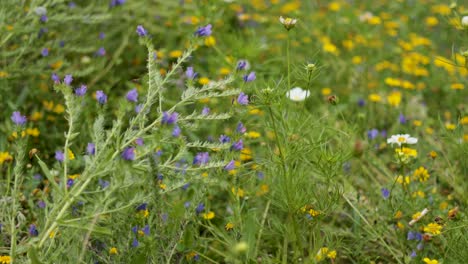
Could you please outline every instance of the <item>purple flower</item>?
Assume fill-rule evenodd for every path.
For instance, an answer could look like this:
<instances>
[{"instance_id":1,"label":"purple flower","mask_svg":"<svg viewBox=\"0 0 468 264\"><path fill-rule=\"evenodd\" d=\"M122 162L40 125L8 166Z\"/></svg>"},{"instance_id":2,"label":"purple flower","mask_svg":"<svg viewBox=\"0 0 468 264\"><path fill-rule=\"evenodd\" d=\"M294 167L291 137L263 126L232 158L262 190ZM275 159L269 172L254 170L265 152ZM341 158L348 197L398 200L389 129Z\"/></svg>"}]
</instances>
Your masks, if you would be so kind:
<instances>
[{"instance_id":1,"label":"purple flower","mask_svg":"<svg viewBox=\"0 0 468 264\"><path fill-rule=\"evenodd\" d=\"M375 139L379 134L379 131L378 130L374 128L374 129L369 130L367 133L368 139L371 140Z\"/></svg>"},{"instance_id":2,"label":"purple flower","mask_svg":"<svg viewBox=\"0 0 468 264\"><path fill-rule=\"evenodd\" d=\"M42 200L40 200L37 202L37 206L42 209L46 207L46 203Z\"/></svg>"},{"instance_id":3,"label":"purple flower","mask_svg":"<svg viewBox=\"0 0 468 264\"><path fill-rule=\"evenodd\" d=\"M29 227L29 235L34 237L37 236L39 235L37 234L39 234L37 229L35 225L33 224L32 223Z\"/></svg>"},{"instance_id":4,"label":"purple flower","mask_svg":"<svg viewBox=\"0 0 468 264\"><path fill-rule=\"evenodd\" d=\"M236 161L232 160L224 167L224 170L229 171L233 170L234 168L235 170L235 162Z\"/></svg>"},{"instance_id":5,"label":"purple flower","mask_svg":"<svg viewBox=\"0 0 468 264\"><path fill-rule=\"evenodd\" d=\"M414 249L410 255L411 258L415 258L417 255L416 251Z\"/></svg>"},{"instance_id":6,"label":"purple flower","mask_svg":"<svg viewBox=\"0 0 468 264\"><path fill-rule=\"evenodd\" d=\"M236 128L236 130L237 132L242 134L246 132L246 127L244 126L242 122L239 122Z\"/></svg>"},{"instance_id":7,"label":"purple flower","mask_svg":"<svg viewBox=\"0 0 468 264\"><path fill-rule=\"evenodd\" d=\"M251 82L255 80L256 78L255 72L251 72L247 75L245 75L243 76L244 82Z\"/></svg>"},{"instance_id":8,"label":"purple flower","mask_svg":"<svg viewBox=\"0 0 468 264\"><path fill-rule=\"evenodd\" d=\"M60 79L58 75L55 73L54 72L51 76L51 78L54 82L56 84L60 83Z\"/></svg>"},{"instance_id":9,"label":"purple flower","mask_svg":"<svg viewBox=\"0 0 468 264\"><path fill-rule=\"evenodd\" d=\"M87 146L86 151L88 155L94 155L95 153L95 144L93 143L88 143Z\"/></svg>"},{"instance_id":10,"label":"purple flower","mask_svg":"<svg viewBox=\"0 0 468 264\"><path fill-rule=\"evenodd\" d=\"M192 204L188 201L184 203L184 207L186 208L190 207L190 204Z\"/></svg>"},{"instance_id":11,"label":"purple flower","mask_svg":"<svg viewBox=\"0 0 468 264\"><path fill-rule=\"evenodd\" d=\"M68 6L69 6L70 9L72 9L76 7L76 3L72 1L71 1Z\"/></svg>"},{"instance_id":12,"label":"purple flower","mask_svg":"<svg viewBox=\"0 0 468 264\"><path fill-rule=\"evenodd\" d=\"M110 5L112 7L119 6L124 4L126 0L111 0Z\"/></svg>"},{"instance_id":13,"label":"purple flower","mask_svg":"<svg viewBox=\"0 0 468 264\"><path fill-rule=\"evenodd\" d=\"M220 143L228 143L230 142L230 138L229 137L225 135L221 135L219 139Z\"/></svg>"},{"instance_id":14,"label":"purple flower","mask_svg":"<svg viewBox=\"0 0 468 264\"><path fill-rule=\"evenodd\" d=\"M143 104L140 104L135 106L135 111L136 113L140 113L143 107Z\"/></svg>"},{"instance_id":15,"label":"purple flower","mask_svg":"<svg viewBox=\"0 0 468 264\"><path fill-rule=\"evenodd\" d=\"M204 203L199 203L195 209L195 211L197 215L204 211L205 207Z\"/></svg>"},{"instance_id":16,"label":"purple flower","mask_svg":"<svg viewBox=\"0 0 468 264\"><path fill-rule=\"evenodd\" d=\"M382 196L384 199L388 199L390 194L390 191L388 189L384 188L382 188L381 191Z\"/></svg>"},{"instance_id":17,"label":"purple flower","mask_svg":"<svg viewBox=\"0 0 468 264\"><path fill-rule=\"evenodd\" d=\"M107 101L107 96L102 90L98 90L97 92L96 90L96 97L97 101L101 104L105 104Z\"/></svg>"},{"instance_id":18,"label":"purple flower","mask_svg":"<svg viewBox=\"0 0 468 264\"><path fill-rule=\"evenodd\" d=\"M239 151L243 149L243 142L241 138L239 141L233 143L231 147L233 149Z\"/></svg>"},{"instance_id":19,"label":"purple flower","mask_svg":"<svg viewBox=\"0 0 468 264\"><path fill-rule=\"evenodd\" d=\"M132 242L132 247L138 247L139 245L139 243L137 239L135 237Z\"/></svg>"},{"instance_id":20,"label":"purple flower","mask_svg":"<svg viewBox=\"0 0 468 264\"><path fill-rule=\"evenodd\" d=\"M175 124L177 122L178 118L178 113L176 112L174 112L170 114L167 112L163 112L162 123L163 124Z\"/></svg>"},{"instance_id":21,"label":"purple flower","mask_svg":"<svg viewBox=\"0 0 468 264\"><path fill-rule=\"evenodd\" d=\"M44 58L45 57L49 55L49 49L47 48L43 48L41 52L41 54Z\"/></svg>"},{"instance_id":22,"label":"purple flower","mask_svg":"<svg viewBox=\"0 0 468 264\"><path fill-rule=\"evenodd\" d=\"M135 226L131 228L131 231L135 234L137 234L138 230L138 226Z\"/></svg>"},{"instance_id":23,"label":"purple flower","mask_svg":"<svg viewBox=\"0 0 468 264\"><path fill-rule=\"evenodd\" d=\"M366 103L364 99L359 99L358 102L358 106L362 107L365 106Z\"/></svg>"},{"instance_id":24,"label":"purple flower","mask_svg":"<svg viewBox=\"0 0 468 264\"><path fill-rule=\"evenodd\" d=\"M99 35L99 39L104 39L105 37L105 33L104 32L100 32Z\"/></svg>"},{"instance_id":25,"label":"purple flower","mask_svg":"<svg viewBox=\"0 0 468 264\"><path fill-rule=\"evenodd\" d=\"M424 244L423 243L419 243L416 248L418 249L416 250L420 250L419 251L423 249L424 248Z\"/></svg>"},{"instance_id":26,"label":"purple flower","mask_svg":"<svg viewBox=\"0 0 468 264\"><path fill-rule=\"evenodd\" d=\"M202 110L202 115L208 115L210 112L210 108L205 106Z\"/></svg>"},{"instance_id":27,"label":"purple flower","mask_svg":"<svg viewBox=\"0 0 468 264\"><path fill-rule=\"evenodd\" d=\"M136 211L142 211L147 210L147 205L149 204L145 203L143 203L139 205L136 209Z\"/></svg>"},{"instance_id":28,"label":"purple flower","mask_svg":"<svg viewBox=\"0 0 468 264\"><path fill-rule=\"evenodd\" d=\"M48 19L47 15L43 15L40 17L40 21L44 23L45 23L49 20Z\"/></svg>"},{"instance_id":29,"label":"purple flower","mask_svg":"<svg viewBox=\"0 0 468 264\"><path fill-rule=\"evenodd\" d=\"M418 241L421 241L423 238L422 234L418 232L415 232L415 236L414 239Z\"/></svg>"},{"instance_id":30,"label":"purple flower","mask_svg":"<svg viewBox=\"0 0 468 264\"><path fill-rule=\"evenodd\" d=\"M148 34L144 27L142 25L138 25L136 30L137 34L141 37L146 37Z\"/></svg>"},{"instance_id":31,"label":"purple flower","mask_svg":"<svg viewBox=\"0 0 468 264\"><path fill-rule=\"evenodd\" d=\"M142 230L145 235L150 235L150 229L149 225L145 225L145 226Z\"/></svg>"},{"instance_id":32,"label":"purple flower","mask_svg":"<svg viewBox=\"0 0 468 264\"><path fill-rule=\"evenodd\" d=\"M387 131L386 130L382 130L380 133L380 135L384 138L388 137L387 136Z\"/></svg>"},{"instance_id":33,"label":"purple flower","mask_svg":"<svg viewBox=\"0 0 468 264\"><path fill-rule=\"evenodd\" d=\"M210 24L207 25L203 27L200 27L196 30L195 35L199 37L203 37L210 36L212 33L212 25Z\"/></svg>"},{"instance_id":34,"label":"purple flower","mask_svg":"<svg viewBox=\"0 0 468 264\"><path fill-rule=\"evenodd\" d=\"M135 160L135 147L126 147L123 151L121 155L124 160L128 160L130 161Z\"/></svg>"},{"instance_id":35,"label":"purple flower","mask_svg":"<svg viewBox=\"0 0 468 264\"><path fill-rule=\"evenodd\" d=\"M69 74L65 76L64 79L64 83L69 86L73 80L73 79L72 75Z\"/></svg>"},{"instance_id":36,"label":"purple flower","mask_svg":"<svg viewBox=\"0 0 468 264\"><path fill-rule=\"evenodd\" d=\"M181 133L181 130L179 126L177 125L175 125L172 132L172 136L175 137L179 137Z\"/></svg>"},{"instance_id":37,"label":"purple flower","mask_svg":"<svg viewBox=\"0 0 468 264\"><path fill-rule=\"evenodd\" d=\"M27 121L27 120L26 116L20 115L22 114L18 111L14 111L11 116L11 120L17 125L24 125Z\"/></svg>"},{"instance_id":38,"label":"purple flower","mask_svg":"<svg viewBox=\"0 0 468 264\"><path fill-rule=\"evenodd\" d=\"M99 179L98 182L102 189L104 189L110 185L110 182L108 181L104 181L106 180Z\"/></svg>"},{"instance_id":39,"label":"purple flower","mask_svg":"<svg viewBox=\"0 0 468 264\"><path fill-rule=\"evenodd\" d=\"M106 51L104 47L100 47L96 53L97 56L101 56L101 57L106 55Z\"/></svg>"},{"instance_id":40,"label":"purple flower","mask_svg":"<svg viewBox=\"0 0 468 264\"><path fill-rule=\"evenodd\" d=\"M401 113L400 112L399 119L400 124L405 124L407 120L406 120L405 116Z\"/></svg>"},{"instance_id":41,"label":"purple flower","mask_svg":"<svg viewBox=\"0 0 468 264\"><path fill-rule=\"evenodd\" d=\"M142 146L144 143L143 138L137 138L135 141L136 144L140 146Z\"/></svg>"},{"instance_id":42,"label":"purple flower","mask_svg":"<svg viewBox=\"0 0 468 264\"><path fill-rule=\"evenodd\" d=\"M249 95L244 94L246 93L241 92L238 97L237 100L237 102L241 105L247 105L249 103L248 96Z\"/></svg>"},{"instance_id":43,"label":"purple flower","mask_svg":"<svg viewBox=\"0 0 468 264\"><path fill-rule=\"evenodd\" d=\"M187 67L185 74L187 78L192 80L196 78L198 75L198 73L194 72L193 67Z\"/></svg>"},{"instance_id":44,"label":"purple flower","mask_svg":"<svg viewBox=\"0 0 468 264\"><path fill-rule=\"evenodd\" d=\"M79 88L75 89L75 95L80 96L84 96L86 94L87 90L87 86L85 85L81 85Z\"/></svg>"},{"instance_id":45,"label":"purple flower","mask_svg":"<svg viewBox=\"0 0 468 264\"><path fill-rule=\"evenodd\" d=\"M248 65L248 62L245 60L239 60L236 67L237 70L243 70L247 69Z\"/></svg>"},{"instance_id":46,"label":"purple flower","mask_svg":"<svg viewBox=\"0 0 468 264\"><path fill-rule=\"evenodd\" d=\"M137 102L138 98L138 92L136 88L135 88L131 90L126 94L126 99L130 102Z\"/></svg>"},{"instance_id":47,"label":"purple flower","mask_svg":"<svg viewBox=\"0 0 468 264\"><path fill-rule=\"evenodd\" d=\"M415 238L415 233L411 231L408 231L407 236L407 240L414 240Z\"/></svg>"},{"instance_id":48,"label":"purple flower","mask_svg":"<svg viewBox=\"0 0 468 264\"><path fill-rule=\"evenodd\" d=\"M67 182L67 186L66 184L67 188L69 188L74 184L74 180L72 179L68 179Z\"/></svg>"},{"instance_id":49,"label":"purple flower","mask_svg":"<svg viewBox=\"0 0 468 264\"><path fill-rule=\"evenodd\" d=\"M209 161L209 153L207 152L198 152L193 161L193 164L198 165L203 165L208 163Z\"/></svg>"},{"instance_id":50,"label":"purple flower","mask_svg":"<svg viewBox=\"0 0 468 264\"><path fill-rule=\"evenodd\" d=\"M63 162L64 160L64 153L61 151L56 151L55 154L55 159L60 162Z\"/></svg>"}]
</instances>

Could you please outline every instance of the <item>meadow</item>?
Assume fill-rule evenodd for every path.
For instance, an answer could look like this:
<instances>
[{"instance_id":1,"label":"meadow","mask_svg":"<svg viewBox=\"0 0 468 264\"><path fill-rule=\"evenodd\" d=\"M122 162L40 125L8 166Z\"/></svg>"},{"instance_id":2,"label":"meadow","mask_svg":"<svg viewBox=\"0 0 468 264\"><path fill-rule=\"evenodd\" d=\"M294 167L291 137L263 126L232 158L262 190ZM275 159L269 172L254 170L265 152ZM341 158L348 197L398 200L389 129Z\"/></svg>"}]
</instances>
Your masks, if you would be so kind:
<instances>
[{"instance_id":1,"label":"meadow","mask_svg":"<svg viewBox=\"0 0 468 264\"><path fill-rule=\"evenodd\" d=\"M468 264L468 220L466 215L468 180L468 3L445 0L301 0L0 0L0 264L21 263L236 263L355 263L384 264L389 263Z\"/></svg>"}]
</instances>

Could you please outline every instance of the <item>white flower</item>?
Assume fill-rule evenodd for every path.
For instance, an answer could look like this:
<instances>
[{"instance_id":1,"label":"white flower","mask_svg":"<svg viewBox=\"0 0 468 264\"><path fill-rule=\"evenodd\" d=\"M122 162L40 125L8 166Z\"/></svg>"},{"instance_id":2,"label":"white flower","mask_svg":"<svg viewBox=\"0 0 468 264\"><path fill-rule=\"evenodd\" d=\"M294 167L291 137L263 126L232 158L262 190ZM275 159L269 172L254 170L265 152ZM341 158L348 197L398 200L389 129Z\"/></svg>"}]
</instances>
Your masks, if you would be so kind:
<instances>
[{"instance_id":1,"label":"white flower","mask_svg":"<svg viewBox=\"0 0 468 264\"><path fill-rule=\"evenodd\" d=\"M287 30L289 30L294 27L297 22L297 19L288 18L284 18L281 16L280 16L279 20L284 26Z\"/></svg>"},{"instance_id":2,"label":"white flower","mask_svg":"<svg viewBox=\"0 0 468 264\"><path fill-rule=\"evenodd\" d=\"M398 135L393 135L389 138L387 140L387 144L398 144L398 146L401 146L403 144L416 144L418 141L418 139L410 136L409 134L396 134Z\"/></svg>"},{"instance_id":3,"label":"white flower","mask_svg":"<svg viewBox=\"0 0 468 264\"><path fill-rule=\"evenodd\" d=\"M462 26L467 27L468 27L468 16L463 16L461 20L461 22Z\"/></svg>"},{"instance_id":4,"label":"white flower","mask_svg":"<svg viewBox=\"0 0 468 264\"><path fill-rule=\"evenodd\" d=\"M296 87L287 92L287 97L293 101L300 102L300 101L304 101L310 94L308 90L303 90L303 89L299 87Z\"/></svg>"},{"instance_id":5,"label":"white flower","mask_svg":"<svg viewBox=\"0 0 468 264\"><path fill-rule=\"evenodd\" d=\"M35 11L35 12L38 16L42 16L47 14L47 9L45 7L41 6L37 7L36 7L34 11Z\"/></svg>"}]
</instances>

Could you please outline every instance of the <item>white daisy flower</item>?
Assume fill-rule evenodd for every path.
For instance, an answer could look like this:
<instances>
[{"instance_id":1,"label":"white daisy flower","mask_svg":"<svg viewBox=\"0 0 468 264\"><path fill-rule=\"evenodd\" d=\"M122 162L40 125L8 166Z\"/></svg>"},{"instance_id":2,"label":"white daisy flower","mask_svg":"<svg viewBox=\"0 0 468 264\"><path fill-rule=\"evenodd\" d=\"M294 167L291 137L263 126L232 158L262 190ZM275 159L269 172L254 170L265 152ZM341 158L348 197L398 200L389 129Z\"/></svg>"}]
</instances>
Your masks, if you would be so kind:
<instances>
[{"instance_id":1,"label":"white daisy flower","mask_svg":"<svg viewBox=\"0 0 468 264\"><path fill-rule=\"evenodd\" d=\"M297 22L297 19L287 18L283 18L281 15L279 19L279 20L284 26L287 30L289 30L295 26Z\"/></svg>"},{"instance_id":2,"label":"white daisy flower","mask_svg":"<svg viewBox=\"0 0 468 264\"><path fill-rule=\"evenodd\" d=\"M287 97L293 101L297 102L304 101L310 94L308 90L303 90L303 89L299 87L294 87L296 88L292 88L291 90L287 92Z\"/></svg>"},{"instance_id":3,"label":"white daisy flower","mask_svg":"<svg viewBox=\"0 0 468 264\"><path fill-rule=\"evenodd\" d=\"M463 16L461 20L461 22L462 26L467 27L468 27L468 16Z\"/></svg>"},{"instance_id":4,"label":"white daisy flower","mask_svg":"<svg viewBox=\"0 0 468 264\"><path fill-rule=\"evenodd\" d=\"M418 139L410 136L409 134L396 134L398 135L393 135L389 138L387 140L387 144L398 144L398 146L401 146L403 144L416 144L418 141Z\"/></svg>"}]
</instances>

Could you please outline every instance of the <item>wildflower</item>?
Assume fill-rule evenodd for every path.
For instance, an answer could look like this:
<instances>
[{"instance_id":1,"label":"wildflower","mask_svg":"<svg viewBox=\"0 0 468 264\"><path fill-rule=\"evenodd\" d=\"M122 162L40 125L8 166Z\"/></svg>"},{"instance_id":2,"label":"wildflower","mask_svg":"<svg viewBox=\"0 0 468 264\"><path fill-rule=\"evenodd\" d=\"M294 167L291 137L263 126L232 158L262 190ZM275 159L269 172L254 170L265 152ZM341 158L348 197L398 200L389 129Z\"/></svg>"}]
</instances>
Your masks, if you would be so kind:
<instances>
[{"instance_id":1,"label":"wildflower","mask_svg":"<svg viewBox=\"0 0 468 264\"><path fill-rule=\"evenodd\" d=\"M135 111L137 114L140 113L143 107L143 104L140 104L135 106Z\"/></svg>"},{"instance_id":2,"label":"wildflower","mask_svg":"<svg viewBox=\"0 0 468 264\"><path fill-rule=\"evenodd\" d=\"M121 155L124 160L130 160L128 161L135 160L135 147L126 147L123 151Z\"/></svg>"},{"instance_id":3,"label":"wildflower","mask_svg":"<svg viewBox=\"0 0 468 264\"><path fill-rule=\"evenodd\" d=\"M60 79L58 75L55 73L54 72L51 76L51 78L54 82L56 84L60 83Z\"/></svg>"},{"instance_id":4,"label":"wildflower","mask_svg":"<svg viewBox=\"0 0 468 264\"><path fill-rule=\"evenodd\" d=\"M144 143L143 138L137 138L135 141L136 144L140 146L144 145Z\"/></svg>"},{"instance_id":5,"label":"wildflower","mask_svg":"<svg viewBox=\"0 0 468 264\"><path fill-rule=\"evenodd\" d=\"M49 49L47 48L43 48L41 51L41 55L44 57L48 56L49 54Z\"/></svg>"},{"instance_id":6,"label":"wildflower","mask_svg":"<svg viewBox=\"0 0 468 264\"><path fill-rule=\"evenodd\" d=\"M75 158L75 156L73 152L72 152L69 148L67 152L68 154L69 160L74 160Z\"/></svg>"},{"instance_id":7,"label":"wildflower","mask_svg":"<svg viewBox=\"0 0 468 264\"><path fill-rule=\"evenodd\" d=\"M95 153L95 144L93 143L88 143L87 146L86 151L88 155L94 155Z\"/></svg>"},{"instance_id":8,"label":"wildflower","mask_svg":"<svg viewBox=\"0 0 468 264\"><path fill-rule=\"evenodd\" d=\"M251 82L255 80L256 79L256 75L255 72L250 72L247 76L247 74L243 76L244 83L245 82Z\"/></svg>"},{"instance_id":9,"label":"wildflower","mask_svg":"<svg viewBox=\"0 0 468 264\"><path fill-rule=\"evenodd\" d=\"M246 132L246 129L242 122L239 122L237 125L236 130L238 133L242 133L242 134Z\"/></svg>"},{"instance_id":10,"label":"wildflower","mask_svg":"<svg viewBox=\"0 0 468 264\"><path fill-rule=\"evenodd\" d=\"M412 219L409 223L410 227L411 226L417 222L429 212L430 211L426 208L424 208L423 211L415 213L414 215L413 213Z\"/></svg>"},{"instance_id":11,"label":"wildflower","mask_svg":"<svg viewBox=\"0 0 468 264\"><path fill-rule=\"evenodd\" d=\"M441 232L442 226L436 223L429 223L428 225L423 228L424 232L429 233L433 235L439 235Z\"/></svg>"},{"instance_id":12,"label":"wildflower","mask_svg":"<svg viewBox=\"0 0 468 264\"><path fill-rule=\"evenodd\" d=\"M205 106L202 110L202 115L208 115L210 112L210 108Z\"/></svg>"},{"instance_id":13,"label":"wildflower","mask_svg":"<svg viewBox=\"0 0 468 264\"><path fill-rule=\"evenodd\" d=\"M96 97L97 101L101 104L105 104L107 101L107 96L102 90L98 90L97 92L96 90Z\"/></svg>"},{"instance_id":14,"label":"wildflower","mask_svg":"<svg viewBox=\"0 0 468 264\"><path fill-rule=\"evenodd\" d=\"M118 253L118 249L115 247L113 247L109 249L109 254L112 255L117 255Z\"/></svg>"},{"instance_id":15,"label":"wildflower","mask_svg":"<svg viewBox=\"0 0 468 264\"><path fill-rule=\"evenodd\" d=\"M0 264L10 264L11 262L11 258L12 257L8 256L4 255L6 256L0 256Z\"/></svg>"},{"instance_id":16,"label":"wildflower","mask_svg":"<svg viewBox=\"0 0 468 264\"><path fill-rule=\"evenodd\" d=\"M195 211L197 215L204 211L205 207L206 206L202 203L199 203L195 209Z\"/></svg>"},{"instance_id":17,"label":"wildflower","mask_svg":"<svg viewBox=\"0 0 468 264\"><path fill-rule=\"evenodd\" d=\"M138 25L136 29L137 34L141 37L146 37L148 34L146 30L142 25Z\"/></svg>"},{"instance_id":18,"label":"wildflower","mask_svg":"<svg viewBox=\"0 0 468 264\"><path fill-rule=\"evenodd\" d=\"M418 153L416 149L413 149L404 147L402 148L396 148L395 151L398 157L410 158L411 157L416 158Z\"/></svg>"},{"instance_id":19,"label":"wildflower","mask_svg":"<svg viewBox=\"0 0 468 264\"><path fill-rule=\"evenodd\" d=\"M134 247L134 248L139 246L139 243L137 239L135 237L132 242L132 247Z\"/></svg>"},{"instance_id":20,"label":"wildflower","mask_svg":"<svg viewBox=\"0 0 468 264\"><path fill-rule=\"evenodd\" d=\"M234 228L234 224L230 222L228 222L225 226L225 230L228 231L232 230Z\"/></svg>"},{"instance_id":21,"label":"wildflower","mask_svg":"<svg viewBox=\"0 0 468 264\"><path fill-rule=\"evenodd\" d=\"M461 20L461 23L463 27L468 27L468 16L463 16Z\"/></svg>"},{"instance_id":22,"label":"wildflower","mask_svg":"<svg viewBox=\"0 0 468 264\"><path fill-rule=\"evenodd\" d=\"M430 158L435 159L437 156L437 152L433 151L431 151L428 155Z\"/></svg>"},{"instance_id":23,"label":"wildflower","mask_svg":"<svg viewBox=\"0 0 468 264\"><path fill-rule=\"evenodd\" d=\"M105 56L106 52L105 48L104 47L100 47L96 53L97 56Z\"/></svg>"},{"instance_id":24,"label":"wildflower","mask_svg":"<svg viewBox=\"0 0 468 264\"><path fill-rule=\"evenodd\" d=\"M180 115L176 112L174 112L170 114L167 112L163 112L163 115L161 123L164 124L174 124L176 123L178 119L178 115Z\"/></svg>"},{"instance_id":25,"label":"wildflower","mask_svg":"<svg viewBox=\"0 0 468 264\"><path fill-rule=\"evenodd\" d=\"M377 94L370 94L369 96L369 100L372 102L380 102L381 100L381 96Z\"/></svg>"},{"instance_id":26,"label":"wildflower","mask_svg":"<svg viewBox=\"0 0 468 264\"><path fill-rule=\"evenodd\" d=\"M435 260L432 260L426 257L426 258L423 259L423 262L427 264L439 264L439 263L438 261L434 259Z\"/></svg>"},{"instance_id":27,"label":"wildflower","mask_svg":"<svg viewBox=\"0 0 468 264\"><path fill-rule=\"evenodd\" d=\"M396 134L398 135L393 135L389 138L387 140L387 144L398 144L398 146L401 146L403 144L416 144L418 141L418 139L410 136L409 134Z\"/></svg>"},{"instance_id":28,"label":"wildflower","mask_svg":"<svg viewBox=\"0 0 468 264\"><path fill-rule=\"evenodd\" d=\"M297 102L304 101L310 94L308 90L303 90L303 89L299 87L296 87L287 92L287 97L291 100Z\"/></svg>"},{"instance_id":29,"label":"wildflower","mask_svg":"<svg viewBox=\"0 0 468 264\"><path fill-rule=\"evenodd\" d=\"M288 17L286 18L282 18L284 17L280 16L279 20L281 24L285 27L285 29L289 31L290 29L294 28L297 22L297 19L293 19Z\"/></svg>"},{"instance_id":30,"label":"wildflower","mask_svg":"<svg viewBox=\"0 0 468 264\"><path fill-rule=\"evenodd\" d=\"M214 218L215 217L215 213L211 211L208 212L203 214L202 217L207 220L210 220Z\"/></svg>"},{"instance_id":31,"label":"wildflower","mask_svg":"<svg viewBox=\"0 0 468 264\"><path fill-rule=\"evenodd\" d=\"M209 153L207 152L199 152L195 157L193 161L193 164L198 165L203 165L208 163L209 161Z\"/></svg>"},{"instance_id":32,"label":"wildflower","mask_svg":"<svg viewBox=\"0 0 468 264\"><path fill-rule=\"evenodd\" d=\"M206 37L204 42L207 47L212 47L216 45L216 39L212 36L208 36L207 39Z\"/></svg>"},{"instance_id":33,"label":"wildflower","mask_svg":"<svg viewBox=\"0 0 468 264\"><path fill-rule=\"evenodd\" d=\"M198 75L198 73L194 72L193 67L187 67L185 74L187 78L191 80L195 79Z\"/></svg>"},{"instance_id":34,"label":"wildflower","mask_svg":"<svg viewBox=\"0 0 468 264\"><path fill-rule=\"evenodd\" d=\"M369 130L367 133L368 139L371 140L375 139L379 134L379 131L378 130L374 128L374 129Z\"/></svg>"},{"instance_id":35,"label":"wildflower","mask_svg":"<svg viewBox=\"0 0 468 264\"><path fill-rule=\"evenodd\" d=\"M239 151L243 149L244 148L243 146L243 142L241 138L239 141L233 143L231 147L233 149Z\"/></svg>"},{"instance_id":36,"label":"wildflower","mask_svg":"<svg viewBox=\"0 0 468 264\"><path fill-rule=\"evenodd\" d=\"M249 95L244 94L246 93L241 92L238 97L237 100L237 102L241 105L247 105L249 103L248 96Z\"/></svg>"},{"instance_id":37,"label":"wildflower","mask_svg":"<svg viewBox=\"0 0 468 264\"><path fill-rule=\"evenodd\" d=\"M210 24L207 25L203 27L200 27L196 30L195 35L199 37L206 37L211 35L212 33L212 25Z\"/></svg>"},{"instance_id":38,"label":"wildflower","mask_svg":"<svg viewBox=\"0 0 468 264\"><path fill-rule=\"evenodd\" d=\"M221 135L219 139L219 142L222 143L228 143L230 142L230 138L229 137L225 135Z\"/></svg>"},{"instance_id":39,"label":"wildflower","mask_svg":"<svg viewBox=\"0 0 468 264\"><path fill-rule=\"evenodd\" d=\"M382 196L384 199L388 199L390 195L390 191L388 189L384 188L381 189Z\"/></svg>"},{"instance_id":40,"label":"wildflower","mask_svg":"<svg viewBox=\"0 0 468 264\"><path fill-rule=\"evenodd\" d=\"M224 167L224 170L229 171L231 171L235 169L235 162L236 161L232 160Z\"/></svg>"},{"instance_id":41,"label":"wildflower","mask_svg":"<svg viewBox=\"0 0 468 264\"><path fill-rule=\"evenodd\" d=\"M130 102L137 102L138 100L138 92L136 88L131 90L126 94L126 99Z\"/></svg>"},{"instance_id":42,"label":"wildflower","mask_svg":"<svg viewBox=\"0 0 468 264\"><path fill-rule=\"evenodd\" d=\"M61 151L56 151L55 154L55 159L60 162L63 162L64 160L64 153Z\"/></svg>"},{"instance_id":43,"label":"wildflower","mask_svg":"<svg viewBox=\"0 0 468 264\"><path fill-rule=\"evenodd\" d=\"M404 115L401 113L400 112L399 119L400 124L405 124L406 123L406 119Z\"/></svg>"},{"instance_id":44,"label":"wildflower","mask_svg":"<svg viewBox=\"0 0 468 264\"><path fill-rule=\"evenodd\" d=\"M427 170L422 166L419 167L419 168L415 170L413 174L414 178L418 179L421 182L423 182L427 181L430 176L430 175Z\"/></svg>"},{"instance_id":45,"label":"wildflower","mask_svg":"<svg viewBox=\"0 0 468 264\"><path fill-rule=\"evenodd\" d=\"M31 224L29 227L29 231L28 231L30 236L34 236L32 237L38 236L38 234L39 234L37 229L36 226L37 225Z\"/></svg>"},{"instance_id":46,"label":"wildflower","mask_svg":"<svg viewBox=\"0 0 468 264\"><path fill-rule=\"evenodd\" d=\"M87 90L87 86L85 85L81 85L79 88L75 89L75 95L80 96L84 96Z\"/></svg>"},{"instance_id":47,"label":"wildflower","mask_svg":"<svg viewBox=\"0 0 468 264\"><path fill-rule=\"evenodd\" d=\"M73 80L73 79L72 75L69 74L65 76L64 79L64 83L69 86Z\"/></svg>"},{"instance_id":48,"label":"wildflower","mask_svg":"<svg viewBox=\"0 0 468 264\"><path fill-rule=\"evenodd\" d=\"M179 137L181 133L181 130L179 126L177 125L175 125L172 132L172 136L175 137Z\"/></svg>"},{"instance_id":49,"label":"wildflower","mask_svg":"<svg viewBox=\"0 0 468 264\"><path fill-rule=\"evenodd\" d=\"M26 116L22 116L20 112L18 111L14 111L11 116L11 120L17 125L24 125L27 121L27 120Z\"/></svg>"},{"instance_id":50,"label":"wildflower","mask_svg":"<svg viewBox=\"0 0 468 264\"><path fill-rule=\"evenodd\" d=\"M43 15L40 17L40 21L44 23L45 23L49 20L48 19L47 15Z\"/></svg>"},{"instance_id":51,"label":"wildflower","mask_svg":"<svg viewBox=\"0 0 468 264\"><path fill-rule=\"evenodd\" d=\"M237 63L236 70L247 70L249 68L249 64L248 61L244 60L239 60Z\"/></svg>"}]
</instances>

